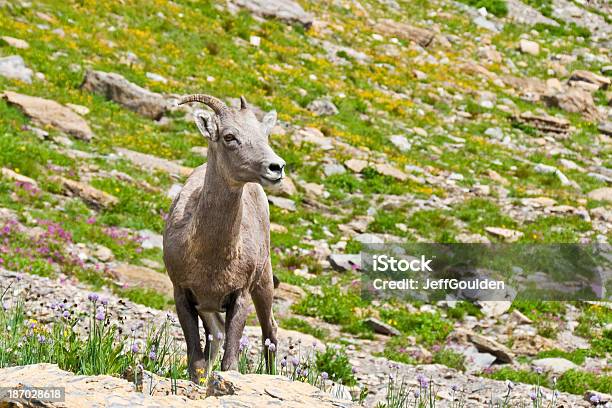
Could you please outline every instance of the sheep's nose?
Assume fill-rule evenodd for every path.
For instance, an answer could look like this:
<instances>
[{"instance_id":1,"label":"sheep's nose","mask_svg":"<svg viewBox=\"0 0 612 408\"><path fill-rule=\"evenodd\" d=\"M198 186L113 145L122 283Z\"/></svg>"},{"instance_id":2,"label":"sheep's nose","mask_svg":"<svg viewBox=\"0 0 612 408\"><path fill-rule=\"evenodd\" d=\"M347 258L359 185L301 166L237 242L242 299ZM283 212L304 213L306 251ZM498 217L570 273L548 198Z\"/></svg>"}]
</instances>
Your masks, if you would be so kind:
<instances>
[{"instance_id":1,"label":"sheep's nose","mask_svg":"<svg viewBox=\"0 0 612 408\"><path fill-rule=\"evenodd\" d=\"M285 166L285 162L281 160L282 161L278 161L270 163L268 167L268 170L273 173L277 173L280 175L282 175L283 170Z\"/></svg>"}]
</instances>

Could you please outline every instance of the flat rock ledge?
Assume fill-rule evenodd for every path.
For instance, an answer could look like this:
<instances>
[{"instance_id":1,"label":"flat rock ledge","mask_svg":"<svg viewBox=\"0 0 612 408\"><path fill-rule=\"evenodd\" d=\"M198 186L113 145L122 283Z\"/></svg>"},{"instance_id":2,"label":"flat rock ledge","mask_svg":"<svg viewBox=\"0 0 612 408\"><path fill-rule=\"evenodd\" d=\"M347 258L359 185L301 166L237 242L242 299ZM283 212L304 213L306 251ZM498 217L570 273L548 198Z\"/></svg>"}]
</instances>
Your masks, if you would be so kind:
<instances>
[{"instance_id":1,"label":"flat rock ledge","mask_svg":"<svg viewBox=\"0 0 612 408\"><path fill-rule=\"evenodd\" d=\"M315 387L301 382L294 382L280 376L254 375L242 375L235 371L215 373L211 377L211 381L207 388L197 386L187 381L180 380L176 387L181 391L192 390L188 397L184 395L168 395L162 386L159 391L147 389L145 393L136 391L134 384L119 378L105 375L93 376L76 375L60 369L54 364L36 364L0 369L0 387L65 387L65 401L59 402L12 400L12 407L28 407L32 406L72 408L89 407L164 407L172 408L197 407L257 407L266 406L299 407L355 407L353 403L336 399ZM206 394L211 396L201 399Z\"/></svg>"}]
</instances>

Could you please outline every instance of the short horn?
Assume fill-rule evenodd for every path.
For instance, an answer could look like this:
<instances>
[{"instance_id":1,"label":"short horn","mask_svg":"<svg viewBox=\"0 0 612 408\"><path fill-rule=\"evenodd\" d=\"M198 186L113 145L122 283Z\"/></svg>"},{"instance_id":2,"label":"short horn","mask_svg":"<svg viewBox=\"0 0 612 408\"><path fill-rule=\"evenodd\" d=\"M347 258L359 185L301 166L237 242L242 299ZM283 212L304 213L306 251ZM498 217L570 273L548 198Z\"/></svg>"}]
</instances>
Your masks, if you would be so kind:
<instances>
[{"instance_id":1,"label":"short horn","mask_svg":"<svg viewBox=\"0 0 612 408\"><path fill-rule=\"evenodd\" d=\"M245 97L244 96L240 96L240 102L242 111L243 110L248 108L248 105Z\"/></svg>"},{"instance_id":2,"label":"short horn","mask_svg":"<svg viewBox=\"0 0 612 408\"><path fill-rule=\"evenodd\" d=\"M227 111L228 109L224 102L212 96L204 94L195 94L191 95L188 95L182 98L178 103L179 105L191 102L198 102L203 103L210 107L216 114L220 114Z\"/></svg>"}]
</instances>

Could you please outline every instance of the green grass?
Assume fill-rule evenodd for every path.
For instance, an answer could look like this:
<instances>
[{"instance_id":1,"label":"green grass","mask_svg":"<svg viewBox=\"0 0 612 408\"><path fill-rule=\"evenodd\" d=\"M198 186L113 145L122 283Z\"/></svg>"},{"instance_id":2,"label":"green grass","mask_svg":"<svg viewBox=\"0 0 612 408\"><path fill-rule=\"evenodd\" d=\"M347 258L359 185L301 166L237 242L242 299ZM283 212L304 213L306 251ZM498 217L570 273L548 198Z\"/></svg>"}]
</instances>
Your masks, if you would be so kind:
<instances>
[{"instance_id":1,"label":"green grass","mask_svg":"<svg viewBox=\"0 0 612 408\"><path fill-rule=\"evenodd\" d=\"M594 373L576 370L570 370L557 377L556 389L560 391L578 395L582 395L588 390L593 390L609 394L612 389L612 378L609 374L603 373L598 374ZM517 383L538 384L552 388L552 379L534 371L518 370L505 367L494 371L486 376L497 380L509 380Z\"/></svg>"},{"instance_id":2,"label":"green grass","mask_svg":"<svg viewBox=\"0 0 612 408\"><path fill-rule=\"evenodd\" d=\"M173 308L174 300L151 289L135 288L128 289L117 289L118 294L134 302L159 310L165 310Z\"/></svg>"},{"instance_id":3,"label":"green grass","mask_svg":"<svg viewBox=\"0 0 612 408\"><path fill-rule=\"evenodd\" d=\"M433 354L433 363L445 365L451 368L461 371L465 371L466 367L465 357L461 354L449 349L443 348Z\"/></svg>"},{"instance_id":4,"label":"green grass","mask_svg":"<svg viewBox=\"0 0 612 408\"><path fill-rule=\"evenodd\" d=\"M415 336L418 342L429 346L443 342L452 330L452 325L439 314L426 312L416 313L409 312L405 309L387 309L381 311L381 319L395 327L405 334Z\"/></svg>"},{"instance_id":5,"label":"green grass","mask_svg":"<svg viewBox=\"0 0 612 408\"><path fill-rule=\"evenodd\" d=\"M315 327L306 321L302 319L295 317L291 317L280 320L280 327L290 330L295 330L304 333L309 334L321 340L326 339L329 335L329 331L323 328Z\"/></svg>"}]
</instances>

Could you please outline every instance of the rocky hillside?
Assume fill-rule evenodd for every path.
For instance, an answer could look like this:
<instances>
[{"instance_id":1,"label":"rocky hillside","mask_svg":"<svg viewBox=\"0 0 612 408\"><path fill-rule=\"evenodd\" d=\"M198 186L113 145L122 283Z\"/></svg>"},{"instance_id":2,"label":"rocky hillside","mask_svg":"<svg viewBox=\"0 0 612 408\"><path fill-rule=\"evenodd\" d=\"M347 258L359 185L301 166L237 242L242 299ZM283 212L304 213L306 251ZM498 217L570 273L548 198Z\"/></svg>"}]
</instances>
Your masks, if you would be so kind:
<instances>
[{"instance_id":1,"label":"rocky hillside","mask_svg":"<svg viewBox=\"0 0 612 408\"><path fill-rule=\"evenodd\" d=\"M609 243L612 224L611 116L612 28L610 2L557 0L330 0L217 0L161 2L0 1L0 177L1 265L8 270L51 278L36 280L31 289L45 305L70 281L152 309L172 311L171 286L161 262L161 233L170 202L194 167L206 162L206 145L193 124L190 106L175 106L178 95L205 91L236 105L241 94L261 112L277 109L281 123L272 131L271 145L287 162L288 179L278 188L268 191L272 221L273 267L282 284L277 292L276 313L281 326L346 348L358 384L369 387L366 402L385 401L390 373L414 382L421 369L447 392L454 382L481 404L493 393L501 399L507 391L505 381L558 387L572 407L590 390L611 394L610 359L612 314L607 304L523 302L478 305L450 302L408 305L367 301L359 296L359 250L362 243L391 241L430 242ZM527 403L532 385L523 385L515 397ZM8 292L3 300L13 306L24 293Z\"/></svg>"}]
</instances>

